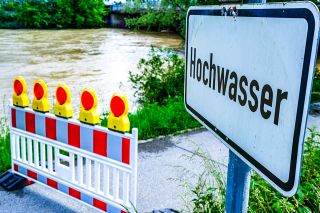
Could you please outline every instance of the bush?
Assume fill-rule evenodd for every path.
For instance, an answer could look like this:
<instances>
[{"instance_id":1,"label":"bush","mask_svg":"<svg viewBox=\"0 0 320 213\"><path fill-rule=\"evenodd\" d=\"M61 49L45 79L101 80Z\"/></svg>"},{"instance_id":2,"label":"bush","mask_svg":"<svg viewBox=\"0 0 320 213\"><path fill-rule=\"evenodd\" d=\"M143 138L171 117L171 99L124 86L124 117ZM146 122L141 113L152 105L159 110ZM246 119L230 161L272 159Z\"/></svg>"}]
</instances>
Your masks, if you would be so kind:
<instances>
[{"instance_id":1,"label":"bush","mask_svg":"<svg viewBox=\"0 0 320 213\"><path fill-rule=\"evenodd\" d=\"M138 64L139 73L135 74L131 72L129 74L129 78L132 83L135 90L135 95L138 96L138 102L141 104L139 109L136 112L129 114L129 119L132 127L137 127L139 130L139 139L146 139L155 137L161 135L166 135L178 132L183 130L196 128L202 126L186 112L183 99L184 79L184 60L171 50L162 48L156 48L152 47L149 53L149 59L141 58ZM107 119L108 113L104 113L101 124L103 126L107 126Z\"/></svg>"},{"instance_id":2,"label":"bush","mask_svg":"<svg viewBox=\"0 0 320 213\"><path fill-rule=\"evenodd\" d=\"M125 18L126 27L130 29L141 30L149 30L147 31L153 30L157 31L166 30L172 30L176 29L179 16L180 15L171 10L166 10L168 11L162 11L150 12L139 17L133 18Z\"/></svg>"},{"instance_id":3,"label":"bush","mask_svg":"<svg viewBox=\"0 0 320 213\"><path fill-rule=\"evenodd\" d=\"M163 105L167 103L167 99L170 98L183 97L184 79L184 60L171 50L170 49L156 48L152 47L149 53L149 58L147 59L141 58L138 64L138 69L141 71L137 74L133 74L132 72L129 72L129 79L133 84L133 88L136 90L134 95L138 96L138 102L144 106L151 104L156 104Z\"/></svg>"}]
</instances>

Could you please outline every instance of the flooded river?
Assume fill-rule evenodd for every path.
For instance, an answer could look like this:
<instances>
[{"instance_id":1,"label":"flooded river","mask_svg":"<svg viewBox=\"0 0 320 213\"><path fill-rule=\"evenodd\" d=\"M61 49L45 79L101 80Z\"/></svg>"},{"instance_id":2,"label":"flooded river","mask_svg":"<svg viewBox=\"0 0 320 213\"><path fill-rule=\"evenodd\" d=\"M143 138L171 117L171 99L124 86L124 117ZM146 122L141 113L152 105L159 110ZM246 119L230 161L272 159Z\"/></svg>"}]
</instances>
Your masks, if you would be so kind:
<instances>
[{"instance_id":1,"label":"flooded river","mask_svg":"<svg viewBox=\"0 0 320 213\"><path fill-rule=\"evenodd\" d=\"M99 101L99 106L101 111L108 109L108 105L113 91L120 91L126 94L129 100L130 108L132 112L137 107L131 86L128 80L128 76L129 70L133 71L137 71L136 66L140 58L147 56L151 45L178 48L181 46L181 39L177 35L165 33L141 33L118 29L96 29L92 30L0 30L0 92L1 110L3 113L3 103L12 95L12 82L15 76L21 75L25 77L28 87L29 100L33 99L32 87L33 83L36 79L42 79L48 84L50 104L53 104L55 89L58 83L65 83L70 87L72 95L72 102L75 112L79 112L80 102L80 95L82 88L91 87L96 91Z\"/></svg>"}]
</instances>

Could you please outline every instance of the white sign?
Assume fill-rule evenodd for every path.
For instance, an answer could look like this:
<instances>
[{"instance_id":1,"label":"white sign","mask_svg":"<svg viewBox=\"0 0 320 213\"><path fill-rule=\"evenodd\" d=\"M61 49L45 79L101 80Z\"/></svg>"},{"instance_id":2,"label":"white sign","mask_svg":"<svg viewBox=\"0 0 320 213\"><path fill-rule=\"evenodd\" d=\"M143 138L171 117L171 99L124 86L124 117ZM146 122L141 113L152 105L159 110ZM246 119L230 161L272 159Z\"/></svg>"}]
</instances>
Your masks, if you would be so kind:
<instances>
[{"instance_id":1,"label":"white sign","mask_svg":"<svg viewBox=\"0 0 320 213\"><path fill-rule=\"evenodd\" d=\"M198 7L193 7L188 11L187 20L186 49L185 98L185 104L188 111L219 138L243 160L285 196L293 196L298 188L304 137L316 57L319 26L319 11L314 4L308 2L299 3L252 5L237 5L236 15L222 15L222 6Z\"/></svg>"}]
</instances>

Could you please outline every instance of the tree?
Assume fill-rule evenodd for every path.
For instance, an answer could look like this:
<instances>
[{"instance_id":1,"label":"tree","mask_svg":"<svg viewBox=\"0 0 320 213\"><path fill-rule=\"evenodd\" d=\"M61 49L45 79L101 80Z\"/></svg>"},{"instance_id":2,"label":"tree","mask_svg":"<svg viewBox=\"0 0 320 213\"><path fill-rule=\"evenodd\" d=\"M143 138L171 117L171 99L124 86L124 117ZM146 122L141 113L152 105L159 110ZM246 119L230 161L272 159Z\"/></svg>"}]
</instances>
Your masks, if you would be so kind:
<instances>
[{"instance_id":1,"label":"tree","mask_svg":"<svg viewBox=\"0 0 320 213\"><path fill-rule=\"evenodd\" d=\"M76 23L76 27L100 27L103 25L104 21L103 17L106 15L105 6L102 0L75 0L76 2L76 8L75 6L76 15L75 19Z\"/></svg>"}]
</instances>

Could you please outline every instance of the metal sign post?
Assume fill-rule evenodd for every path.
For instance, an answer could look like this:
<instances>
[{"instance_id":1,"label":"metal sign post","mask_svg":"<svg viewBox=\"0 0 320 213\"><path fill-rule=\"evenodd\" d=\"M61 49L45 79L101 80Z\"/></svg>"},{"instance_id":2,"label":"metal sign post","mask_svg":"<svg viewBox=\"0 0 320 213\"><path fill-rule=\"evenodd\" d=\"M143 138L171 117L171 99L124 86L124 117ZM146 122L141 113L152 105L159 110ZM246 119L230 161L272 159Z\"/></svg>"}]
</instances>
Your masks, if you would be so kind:
<instances>
[{"instance_id":1,"label":"metal sign post","mask_svg":"<svg viewBox=\"0 0 320 213\"><path fill-rule=\"evenodd\" d=\"M249 196L250 186L250 174L251 168L235 154L229 149L229 160L228 164L227 183L225 210L228 213L247 212Z\"/></svg>"}]
</instances>

